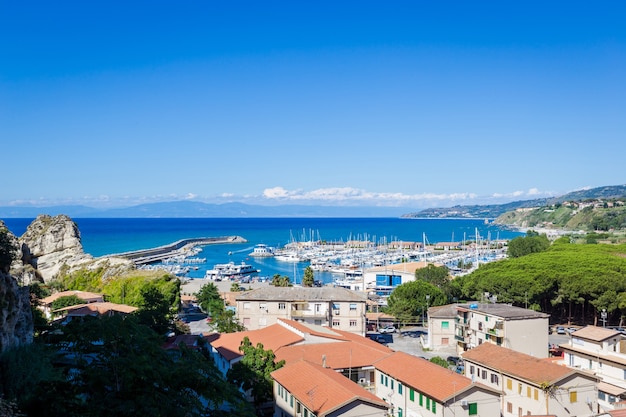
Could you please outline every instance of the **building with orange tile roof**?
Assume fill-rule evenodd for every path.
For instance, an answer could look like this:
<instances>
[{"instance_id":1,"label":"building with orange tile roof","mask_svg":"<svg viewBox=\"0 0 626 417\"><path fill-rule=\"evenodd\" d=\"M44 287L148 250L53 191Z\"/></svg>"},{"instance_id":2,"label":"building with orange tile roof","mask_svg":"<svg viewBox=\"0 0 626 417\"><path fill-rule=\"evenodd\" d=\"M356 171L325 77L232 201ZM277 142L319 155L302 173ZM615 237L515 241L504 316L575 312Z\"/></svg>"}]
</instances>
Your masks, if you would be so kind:
<instances>
[{"instance_id":1,"label":"building with orange tile roof","mask_svg":"<svg viewBox=\"0 0 626 417\"><path fill-rule=\"evenodd\" d=\"M502 392L502 416L509 417L530 414L530 415L555 414L559 416L595 416L598 411L596 396L598 378L592 374L557 364L545 359L541 359L489 343L483 344L464 353L462 358L465 362L465 375L490 387Z\"/></svg>"},{"instance_id":2,"label":"building with orange tile roof","mask_svg":"<svg viewBox=\"0 0 626 417\"><path fill-rule=\"evenodd\" d=\"M100 293L96 293L76 290L68 290L55 293L51 295L40 300L39 308L43 311L47 318L51 318L51 306L53 302L62 297L75 296L83 300L85 304L97 302L104 302L104 295Z\"/></svg>"},{"instance_id":3,"label":"building with orange tile roof","mask_svg":"<svg viewBox=\"0 0 626 417\"><path fill-rule=\"evenodd\" d=\"M373 394L333 370L305 361L298 361L288 364L272 373L274 381L275 417L288 416L333 417L360 417L364 416L379 417L387 416L388 405Z\"/></svg>"},{"instance_id":4,"label":"building with orange tile roof","mask_svg":"<svg viewBox=\"0 0 626 417\"><path fill-rule=\"evenodd\" d=\"M626 342L622 333L616 330L597 326L586 326L572 333L568 343L559 345L560 349L564 352L563 363L568 366L593 372L602 380L598 385L598 402L601 408L606 411L613 410L616 403L626 399Z\"/></svg>"},{"instance_id":5,"label":"building with orange tile roof","mask_svg":"<svg viewBox=\"0 0 626 417\"><path fill-rule=\"evenodd\" d=\"M131 314L139 309L136 307L108 302L94 302L92 303L68 306L54 311L52 312L56 314L64 314L67 320L75 317L96 316L110 316L114 314Z\"/></svg>"},{"instance_id":6,"label":"building with orange tile roof","mask_svg":"<svg viewBox=\"0 0 626 417\"><path fill-rule=\"evenodd\" d=\"M275 354L280 348L304 341L304 336L293 331L281 324L277 323L262 329L231 333L224 333L211 342L211 353L215 363L224 376L231 367L242 358L242 353L238 350L242 342L246 336L254 346L260 343L267 350L272 350Z\"/></svg>"},{"instance_id":7,"label":"building with orange tile roof","mask_svg":"<svg viewBox=\"0 0 626 417\"><path fill-rule=\"evenodd\" d=\"M500 412L500 393L496 390L481 384L472 382L472 380L434 363L402 352L396 352L374 363L376 370L376 395L389 403L393 411L393 416L461 416L465 415L498 416Z\"/></svg>"}]
</instances>

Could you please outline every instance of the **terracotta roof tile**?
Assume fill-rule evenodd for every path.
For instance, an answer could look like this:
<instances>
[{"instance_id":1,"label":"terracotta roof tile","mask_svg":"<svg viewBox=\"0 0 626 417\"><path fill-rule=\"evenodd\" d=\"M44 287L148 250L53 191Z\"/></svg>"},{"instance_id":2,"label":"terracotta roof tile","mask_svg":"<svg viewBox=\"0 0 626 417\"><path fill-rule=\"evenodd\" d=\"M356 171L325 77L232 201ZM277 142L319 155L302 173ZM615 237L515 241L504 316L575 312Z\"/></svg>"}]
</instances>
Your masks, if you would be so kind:
<instances>
[{"instance_id":1,"label":"terracotta roof tile","mask_svg":"<svg viewBox=\"0 0 626 417\"><path fill-rule=\"evenodd\" d=\"M61 297L68 296L76 296L79 298L88 302L91 301L104 300L103 295L104 294L88 292L76 290L70 290L66 291L58 292L42 299L42 304L46 305L50 304L56 300Z\"/></svg>"},{"instance_id":2,"label":"terracotta roof tile","mask_svg":"<svg viewBox=\"0 0 626 417\"><path fill-rule=\"evenodd\" d=\"M220 334L219 338L210 343L221 355L229 361L242 355L239 349L242 340L247 336L253 345L262 344L266 350L270 349L276 354L278 349L298 342L304 340L303 337L293 332L279 324L275 324L262 329L241 332Z\"/></svg>"},{"instance_id":3,"label":"terracotta roof tile","mask_svg":"<svg viewBox=\"0 0 626 417\"><path fill-rule=\"evenodd\" d=\"M339 341L335 342L295 345L291 346L286 346L275 352L277 360L285 360L287 364L301 360L305 360L320 365L325 361L326 366L333 369L356 368L370 366L376 361L389 355L394 351L378 343L371 341L376 346L370 346L366 343L362 344L352 341Z\"/></svg>"},{"instance_id":4,"label":"terracotta roof tile","mask_svg":"<svg viewBox=\"0 0 626 417\"><path fill-rule=\"evenodd\" d=\"M427 360L413 356L403 352L396 352L374 363L375 367L382 372L407 385L441 402L443 402L473 385L471 380L455 372L433 363ZM427 379L423 375L428 375Z\"/></svg>"},{"instance_id":5,"label":"terracotta roof tile","mask_svg":"<svg viewBox=\"0 0 626 417\"><path fill-rule=\"evenodd\" d=\"M129 314L139 309L132 306L107 302L94 302L94 303L75 305L62 308L54 311L57 312L64 311L68 312L68 315L75 316L82 316L89 315L94 313L102 315L112 312L115 312Z\"/></svg>"},{"instance_id":6,"label":"terracotta roof tile","mask_svg":"<svg viewBox=\"0 0 626 417\"><path fill-rule=\"evenodd\" d=\"M553 383L558 381L575 372L575 371L565 366L541 359L490 343L484 343L466 352L462 355L463 359L480 364L484 366L536 384L547 382Z\"/></svg>"},{"instance_id":7,"label":"terracotta roof tile","mask_svg":"<svg viewBox=\"0 0 626 417\"><path fill-rule=\"evenodd\" d=\"M365 294L356 292L340 287L276 287L271 285L262 287L249 291L239 293L236 297L237 301L263 300L280 301L278 300L291 301L303 300L312 301L318 300L323 301L344 301L365 302L367 298Z\"/></svg>"},{"instance_id":8,"label":"terracotta roof tile","mask_svg":"<svg viewBox=\"0 0 626 417\"><path fill-rule=\"evenodd\" d=\"M280 318L276 321L283 324L286 328L290 328L294 330L303 334L308 334L320 337L333 339L346 340L344 336L334 329L328 327L306 323L301 322L294 320Z\"/></svg>"},{"instance_id":9,"label":"terracotta roof tile","mask_svg":"<svg viewBox=\"0 0 626 417\"><path fill-rule=\"evenodd\" d=\"M312 411L319 417L325 416L337 409L354 401L361 401L386 410L388 406L385 402L342 375L330 369L304 361L298 361L287 365L271 374L275 381L284 387L308 409Z\"/></svg>"}]
</instances>

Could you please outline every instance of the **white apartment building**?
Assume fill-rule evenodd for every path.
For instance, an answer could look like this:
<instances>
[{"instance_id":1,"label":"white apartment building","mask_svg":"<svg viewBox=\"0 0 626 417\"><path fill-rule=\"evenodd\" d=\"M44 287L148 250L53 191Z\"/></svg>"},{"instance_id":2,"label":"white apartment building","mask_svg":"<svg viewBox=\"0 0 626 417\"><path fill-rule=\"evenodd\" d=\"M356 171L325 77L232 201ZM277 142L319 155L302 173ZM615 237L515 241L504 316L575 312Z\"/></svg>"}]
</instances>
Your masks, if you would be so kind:
<instances>
[{"instance_id":1,"label":"white apartment building","mask_svg":"<svg viewBox=\"0 0 626 417\"><path fill-rule=\"evenodd\" d=\"M236 300L237 318L247 330L257 330L276 323L279 318L298 321L310 324L329 327L358 334L364 336L366 329L366 294L338 287L282 287L269 286L238 294Z\"/></svg>"},{"instance_id":2,"label":"white apartment building","mask_svg":"<svg viewBox=\"0 0 626 417\"><path fill-rule=\"evenodd\" d=\"M596 392L598 380L593 374L554 363L546 359L541 359L489 343L483 344L466 352L462 356L465 362L465 376L501 392L502 396L501 416L506 417L520 417L526 415L544 415L589 417L597 415L598 408Z\"/></svg>"},{"instance_id":3,"label":"white apartment building","mask_svg":"<svg viewBox=\"0 0 626 417\"><path fill-rule=\"evenodd\" d=\"M563 361L565 365L594 373L602 380L598 385L598 403L602 410L608 411L614 409L616 403L626 399L626 341L621 333L615 330L593 326L587 326L572 333L569 342L559 346L564 352Z\"/></svg>"},{"instance_id":4,"label":"white apartment building","mask_svg":"<svg viewBox=\"0 0 626 417\"><path fill-rule=\"evenodd\" d=\"M507 348L539 358L548 358L548 341L549 314L547 314L506 304L488 303L475 303L457 305L457 315L454 326L454 335L459 353L472 349L484 343L490 343ZM442 333L446 325L445 318L439 321L429 322L429 334ZM448 331L452 327L452 323L447 323ZM441 329L434 328L440 324Z\"/></svg>"}]
</instances>

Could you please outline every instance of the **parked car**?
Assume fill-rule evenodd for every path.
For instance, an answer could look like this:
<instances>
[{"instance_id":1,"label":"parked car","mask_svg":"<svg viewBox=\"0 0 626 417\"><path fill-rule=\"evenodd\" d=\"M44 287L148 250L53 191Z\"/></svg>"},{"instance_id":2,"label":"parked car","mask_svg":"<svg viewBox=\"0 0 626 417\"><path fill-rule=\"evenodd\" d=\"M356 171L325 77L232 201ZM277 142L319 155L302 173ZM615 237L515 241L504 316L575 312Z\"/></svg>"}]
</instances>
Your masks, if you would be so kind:
<instances>
[{"instance_id":1,"label":"parked car","mask_svg":"<svg viewBox=\"0 0 626 417\"><path fill-rule=\"evenodd\" d=\"M395 333L396 331L396 329L394 325L388 325L380 329L379 330L380 333Z\"/></svg>"},{"instance_id":2,"label":"parked car","mask_svg":"<svg viewBox=\"0 0 626 417\"><path fill-rule=\"evenodd\" d=\"M565 328L562 326L558 326L556 332L558 333L556 334L565 335L566 333Z\"/></svg>"},{"instance_id":3,"label":"parked car","mask_svg":"<svg viewBox=\"0 0 626 417\"><path fill-rule=\"evenodd\" d=\"M447 359L448 362L455 365L458 365L462 364L462 360L460 357L456 356L448 356Z\"/></svg>"},{"instance_id":4,"label":"parked car","mask_svg":"<svg viewBox=\"0 0 626 417\"><path fill-rule=\"evenodd\" d=\"M371 339L386 346L390 343L393 343L393 335L391 334L383 333L385 334L377 333L368 333L367 336Z\"/></svg>"}]
</instances>

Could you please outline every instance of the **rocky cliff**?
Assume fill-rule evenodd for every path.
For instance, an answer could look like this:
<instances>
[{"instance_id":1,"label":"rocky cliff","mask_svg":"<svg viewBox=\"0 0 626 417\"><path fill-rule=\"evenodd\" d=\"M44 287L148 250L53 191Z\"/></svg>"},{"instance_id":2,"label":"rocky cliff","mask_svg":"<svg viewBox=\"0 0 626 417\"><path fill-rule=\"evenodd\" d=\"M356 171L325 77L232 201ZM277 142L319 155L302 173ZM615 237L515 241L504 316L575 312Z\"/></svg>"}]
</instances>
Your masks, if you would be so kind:
<instances>
[{"instance_id":1,"label":"rocky cliff","mask_svg":"<svg viewBox=\"0 0 626 417\"><path fill-rule=\"evenodd\" d=\"M61 270L69 272L82 268L96 268L102 266L115 269L116 273L122 270L134 268L132 262L124 259L107 257L95 259L90 255L84 252L78 227L72 219L65 215L50 216L46 215L40 215L29 225L25 233L18 239L21 253L21 262L12 264L12 272L24 285L35 281L46 283L54 279Z\"/></svg>"},{"instance_id":2,"label":"rocky cliff","mask_svg":"<svg viewBox=\"0 0 626 417\"><path fill-rule=\"evenodd\" d=\"M29 287L19 287L15 279L8 274L0 271L0 353L9 348L33 342L33 318L30 303Z\"/></svg>"}]
</instances>

